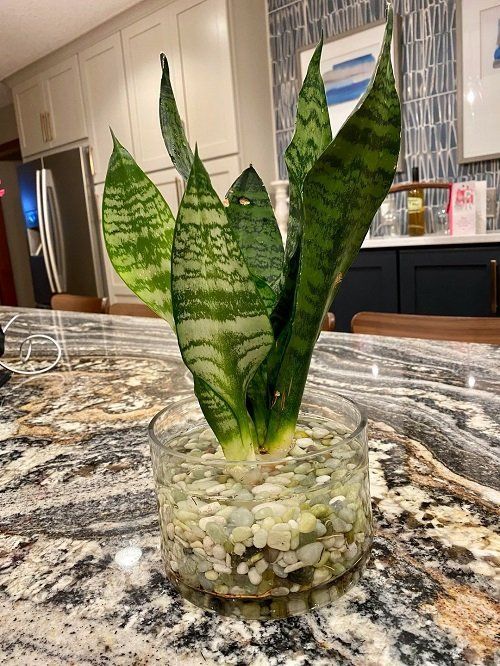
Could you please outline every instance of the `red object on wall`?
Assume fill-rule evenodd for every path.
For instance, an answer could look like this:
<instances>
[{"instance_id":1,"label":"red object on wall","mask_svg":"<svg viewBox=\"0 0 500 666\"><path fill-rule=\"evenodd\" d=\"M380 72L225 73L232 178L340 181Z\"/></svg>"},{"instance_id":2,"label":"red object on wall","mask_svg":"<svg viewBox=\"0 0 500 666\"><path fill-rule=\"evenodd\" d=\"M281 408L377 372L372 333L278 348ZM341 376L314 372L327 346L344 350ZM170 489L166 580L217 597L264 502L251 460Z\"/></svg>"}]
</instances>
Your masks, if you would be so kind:
<instances>
[{"instance_id":1,"label":"red object on wall","mask_svg":"<svg viewBox=\"0 0 500 666\"><path fill-rule=\"evenodd\" d=\"M0 305L17 306L17 301L15 288L6 233L2 205L2 200L0 197Z\"/></svg>"}]
</instances>

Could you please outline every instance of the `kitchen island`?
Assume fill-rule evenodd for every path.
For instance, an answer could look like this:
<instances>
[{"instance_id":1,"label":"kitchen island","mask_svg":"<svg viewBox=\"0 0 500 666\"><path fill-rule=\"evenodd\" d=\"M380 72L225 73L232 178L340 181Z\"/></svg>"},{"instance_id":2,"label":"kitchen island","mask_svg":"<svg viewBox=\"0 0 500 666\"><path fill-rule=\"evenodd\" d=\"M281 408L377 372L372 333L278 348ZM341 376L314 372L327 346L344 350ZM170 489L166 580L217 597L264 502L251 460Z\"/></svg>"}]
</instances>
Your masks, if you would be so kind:
<instances>
[{"instance_id":1,"label":"kitchen island","mask_svg":"<svg viewBox=\"0 0 500 666\"><path fill-rule=\"evenodd\" d=\"M168 401L190 393L192 384L169 327L161 320L0 308L0 323L5 324L15 311L22 314L5 340L10 361L27 330L54 335L64 350L56 370L33 378L14 376L0 391L0 662L17 665L184 665L297 666L433 664L495 664L499 626L495 600L499 580L498 507L500 484L500 347L324 333L317 344L310 373L310 386L340 393L361 404L369 418L371 484L376 532L371 560L360 582L336 603L307 615L263 624L219 617L190 605L175 592L164 576L159 549L159 535L147 437L147 423Z\"/></svg>"}]
</instances>

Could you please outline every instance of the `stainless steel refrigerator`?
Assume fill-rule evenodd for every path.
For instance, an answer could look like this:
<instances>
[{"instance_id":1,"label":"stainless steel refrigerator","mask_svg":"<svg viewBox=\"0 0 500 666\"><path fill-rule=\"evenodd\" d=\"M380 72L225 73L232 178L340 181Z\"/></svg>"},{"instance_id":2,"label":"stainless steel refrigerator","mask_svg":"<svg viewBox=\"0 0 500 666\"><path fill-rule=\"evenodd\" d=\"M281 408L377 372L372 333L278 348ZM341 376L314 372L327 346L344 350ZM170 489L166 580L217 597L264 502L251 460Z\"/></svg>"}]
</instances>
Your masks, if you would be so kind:
<instances>
[{"instance_id":1,"label":"stainless steel refrigerator","mask_svg":"<svg viewBox=\"0 0 500 666\"><path fill-rule=\"evenodd\" d=\"M52 294L61 293L94 296L106 296L100 231L92 180L88 147L78 147L25 163L18 167L18 182L24 221L27 235L35 300L38 306L49 307Z\"/></svg>"}]
</instances>

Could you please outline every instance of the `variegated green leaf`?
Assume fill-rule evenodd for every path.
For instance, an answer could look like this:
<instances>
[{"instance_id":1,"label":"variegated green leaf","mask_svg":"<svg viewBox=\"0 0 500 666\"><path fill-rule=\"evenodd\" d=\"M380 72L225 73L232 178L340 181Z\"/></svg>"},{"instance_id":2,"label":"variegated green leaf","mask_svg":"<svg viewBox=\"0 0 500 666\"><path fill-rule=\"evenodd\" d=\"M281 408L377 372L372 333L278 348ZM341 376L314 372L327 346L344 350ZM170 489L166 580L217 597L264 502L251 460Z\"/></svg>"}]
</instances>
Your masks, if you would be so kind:
<instances>
[{"instance_id":1,"label":"variegated green leaf","mask_svg":"<svg viewBox=\"0 0 500 666\"><path fill-rule=\"evenodd\" d=\"M193 154L186 137L184 127L178 111L171 83L168 62L165 54L161 54L162 75L160 91L159 111L160 123L165 145L174 165L181 176L186 180L188 179L193 161Z\"/></svg>"},{"instance_id":2,"label":"variegated green leaf","mask_svg":"<svg viewBox=\"0 0 500 666\"><path fill-rule=\"evenodd\" d=\"M282 294L273 316L273 326L277 335L292 318L292 314L299 259L299 253L303 221L303 203L302 192L305 177L323 151L328 146L332 139L331 129L324 85L320 69L320 63L323 43L322 39L318 44L311 59L299 96L297 106L295 133L285 153L285 157L289 178L289 195L290 203L283 280Z\"/></svg>"},{"instance_id":3,"label":"variegated green leaf","mask_svg":"<svg viewBox=\"0 0 500 666\"><path fill-rule=\"evenodd\" d=\"M172 294L173 310L179 344L184 361L196 378L202 380L232 411L237 421L242 442L238 458L249 458L253 456L253 439L246 406L246 394L249 383L273 344L273 336L267 313L232 232L223 207L212 186L208 175L196 152L191 172L177 218L172 255ZM228 457L233 454L226 442L220 441ZM210 413L206 404L206 413Z\"/></svg>"},{"instance_id":4,"label":"variegated green leaf","mask_svg":"<svg viewBox=\"0 0 500 666\"><path fill-rule=\"evenodd\" d=\"M343 277L357 254L374 215L384 199L394 177L399 153L401 124L400 106L391 65L392 10L390 10L382 49L372 81L365 95L339 133L315 164L306 177L303 190L305 217L294 316L290 338L280 368L275 388L281 399L274 404L269 423L267 444L270 450L286 449L291 441L313 350L324 314L328 309Z\"/></svg>"},{"instance_id":5,"label":"variegated green leaf","mask_svg":"<svg viewBox=\"0 0 500 666\"><path fill-rule=\"evenodd\" d=\"M113 135L114 145L106 177L103 200L103 222L104 236L109 257L116 271L131 290L156 313L174 326L172 312L171 289L171 253L175 220L169 207L156 187L138 166L132 157Z\"/></svg>"},{"instance_id":6,"label":"variegated green leaf","mask_svg":"<svg viewBox=\"0 0 500 666\"><path fill-rule=\"evenodd\" d=\"M225 401L220 398L201 378L194 376L194 391L204 415L206 419L224 450L225 456L228 460L237 460L241 458L243 449L239 426L234 414Z\"/></svg>"},{"instance_id":7,"label":"variegated green leaf","mask_svg":"<svg viewBox=\"0 0 500 666\"><path fill-rule=\"evenodd\" d=\"M252 276L257 278L257 286L264 300L269 302L269 312L273 307L277 298L272 294L277 292L283 266L283 246L281 236L266 188L251 164L238 178L233 184L226 195L227 206L226 213L248 268ZM271 287L271 293L265 286Z\"/></svg>"}]
</instances>

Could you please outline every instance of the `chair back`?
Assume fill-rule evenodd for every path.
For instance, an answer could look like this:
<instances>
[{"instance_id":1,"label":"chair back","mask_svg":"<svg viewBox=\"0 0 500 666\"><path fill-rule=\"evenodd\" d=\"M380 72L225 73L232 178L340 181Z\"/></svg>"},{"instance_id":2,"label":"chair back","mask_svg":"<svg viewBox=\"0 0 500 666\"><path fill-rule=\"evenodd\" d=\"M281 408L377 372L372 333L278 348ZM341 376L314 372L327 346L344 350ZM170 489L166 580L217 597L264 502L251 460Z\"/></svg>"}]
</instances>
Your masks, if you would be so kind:
<instances>
[{"instance_id":1,"label":"chair back","mask_svg":"<svg viewBox=\"0 0 500 666\"><path fill-rule=\"evenodd\" d=\"M323 320L321 330L324 331L334 331L335 327L335 316L332 312L328 312L325 316Z\"/></svg>"},{"instance_id":2,"label":"chair back","mask_svg":"<svg viewBox=\"0 0 500 666\"><path fill-rule=\"evenodd\" d=\"M147 305L140 303L115 303L110 305L108 310L109 314L116 315L138 316L143 317L150 317L157 318L158 316Z\"/></svg>"},{"instance_id":3,"label":"chair back","mask_svg":"<svg viewBox=\"0 0 500 666\"><path fill-rule=\"evenodd\" d=\"M426 339L495 344L500 344L500 318L494 317L468 317L417 315L371 312L360 312L355 315L351 322L351 332L356 333Z\"/></svg>"},{"instance_id":4,"label":"chair back","mask_svg":"<svg viewBox=\"0 0 500 666\"><path fill-rule=\"evenodd\" d=\"M103 314L106 312L108 299L99 297L75 295L64 293L62 294L54 294L51 299L51 308L54 310L69 311L91 313L98 313Z\"/></svg>"}]
</instances>

